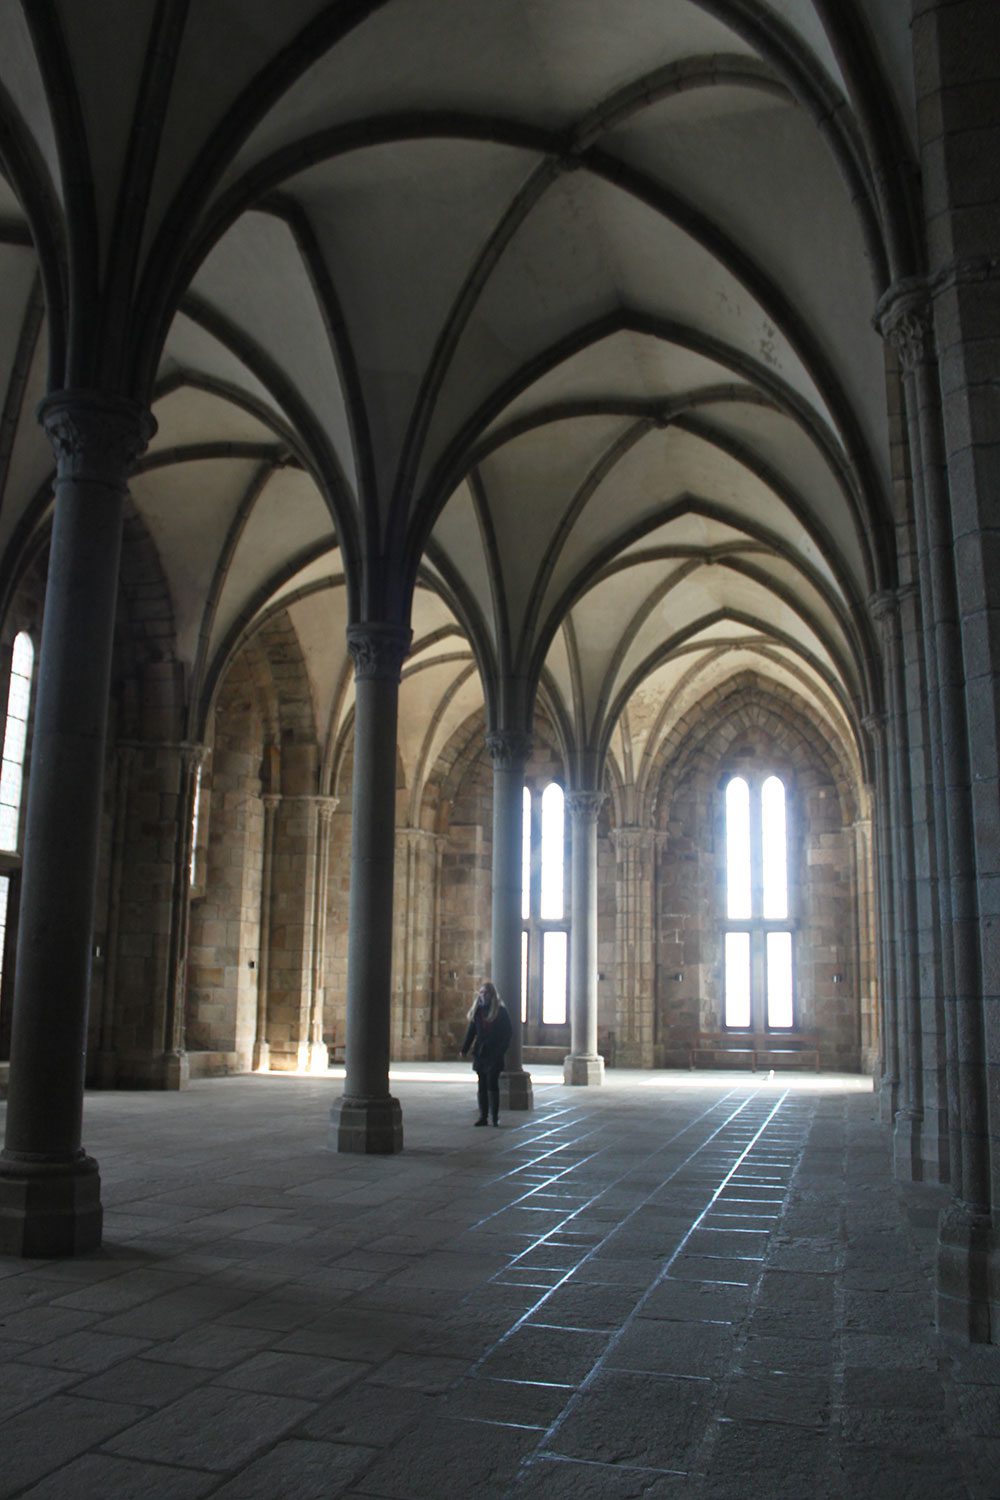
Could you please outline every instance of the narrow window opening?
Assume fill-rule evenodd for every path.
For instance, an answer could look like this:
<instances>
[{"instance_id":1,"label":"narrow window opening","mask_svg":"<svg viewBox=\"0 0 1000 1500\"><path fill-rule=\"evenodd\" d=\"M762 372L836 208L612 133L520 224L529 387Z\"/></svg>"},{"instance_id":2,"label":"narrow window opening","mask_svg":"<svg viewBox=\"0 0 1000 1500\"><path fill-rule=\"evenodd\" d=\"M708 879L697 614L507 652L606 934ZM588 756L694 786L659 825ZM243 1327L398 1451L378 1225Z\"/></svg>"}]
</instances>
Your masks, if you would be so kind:
<instances>
[{"instance_id":1,"label":"narrow window opening","mask_svg":"<svg viewBox=\"0 0 1000 1500\"><path fill-rule=\"evenodd\" d=\"M785 783L772 774L759 783L755 777L732 776L725 785L725 915L723 981L723 1011L725 1028L736 1030L792 1030L796 1027L793 938L790 922L787 801Z\"/></svg>"},{"instance_id":2,"label":"narrow window opening","mask_svg":"<svg viewBox=\"0 0 1000 1500\"><path fill-rule=\"evenodd\" d=\"M200 763L196 768L193 792L193 800L191 834L191 848L189 868L189 880L192 888L196 888L198 883L199 869L199 853L198 844L200 817L202 777L202 766Z\"/></svg>"},{"instance_id":3,"label":"narrow window opening","mask_svg":"<svg viewBox=\"0 0 1000 1500\"><path fill-rule=\"evenodd\" d=\"M564 1040L555 1028L565 1029L568 1023L568 961L569 951L565 885L566 845L565 795L559 783L549 782L540 793L526 786L523 794L522 831L523 835L521 901L522 923L521 966L521 1013L527 1045L545 1045Z\"/></svg>"},{"instance_id":4,"label":"narrow window opening","mask_svg":"<svg viewBox=\"0 0 1000 1500\"><path fill-rule=\"evenodd\" d=\"M28 634L22 631L14 640L0 774L0 850L16 852L19 845L20 818L34 655L34 648Z\"/></svg>"}]
</instances>

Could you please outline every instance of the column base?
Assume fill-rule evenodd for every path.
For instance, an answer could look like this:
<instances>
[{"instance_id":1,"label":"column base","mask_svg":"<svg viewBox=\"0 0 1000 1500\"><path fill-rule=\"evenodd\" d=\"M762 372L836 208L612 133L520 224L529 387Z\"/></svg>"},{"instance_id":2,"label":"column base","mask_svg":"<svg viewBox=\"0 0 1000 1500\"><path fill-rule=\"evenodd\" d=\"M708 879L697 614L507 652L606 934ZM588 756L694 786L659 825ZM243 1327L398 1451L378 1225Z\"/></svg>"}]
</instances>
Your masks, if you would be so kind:
<instances>
[{"instance_id":1,"label":"column base","mask_svg":"<svg viewBox=\"0 0 1000 1500\"><path fill-rule=\"evenodd\" d=\"M936 1324L939 1332L968 1343L1000 1343L1000 1233L992 1228L989 1215L973 1213L963 1204L955 1203L943 1212L939 1221L936 1298Z\"/></svg>"},{"instance_id":2,"label":"column base","mask_svg":"<svg viewBox=\"0 0 1000 1500\"><path fill-rule=\"evenodd\" d=\"M403 1150L403 1133L401 1108L398 1100L389 1095L373 1097L343 1097L335 1107L331 1119L336 1122L336 1151L365 1154L392 1154Z\"/></svg>"},{"instance_id":3,"label":"column base","mask_svg":"<svg viewBox=\"0 0 1000 1500\"><path fill-rule=\"evenodd\" d=\"M298 1050L298 1071L310 1073L327 1073L329 1064L328 1051L324 1044L315 1042L301 1043Z\"/></svg>"},{"instance_id":4,"label":"column base","mask_svg":"<svg viewBox=\"0 0 1000 1500\"><path fill-rule=\"evenodd\" d=\"M179 1090L187 1087L190 1080L190 1070L187 1052L178 1050L164 1054L162 1061L162 1082L161 1087L166 1090Z\"/></svg>"},{"instance_id":5,"label":"column base","mask_svg":"<svg viewBox=\"0 0 1000 1500\"><path fill-rule=\"evenodd\" d=\"M24 1162L0 1156L0 1253L25 1258L53 1258L83 1254L100 1247L103 1217L98 1163L82 1153L76 1160L54 1163Z\"/></svg>"},{"instance_id":6,"label":"column base","mask_svg":"<svg viewBox=\"0 0 1000 1500\"><path fill-rule=\"evenodd\" d=\"M520 1070L519 1071L503 1072L500 1078L500 1101L502 1109L509 1111L527 1111L533 1109L533 1093L530 1073Z\"/></svg>"},{"instance_id":7,"label":"column base","mask_svg":"<svg viewBox=\"0 0 1000 1500\"><path fill-rule=\"evenodd\" d=\"M270 1050L268 1042L255 1042L252 1055L252 1072L267 1073L270 1069Z\"/></svg>"},{"instance_id":8,"label":"column base","mask_svg":"<svg viewBox=\"0 0 1000 1500\"><path fill-rule=\"evenodd\" d=\"M902 1182L920 1182L924 1180L924 1165L922 1155L923 1115L906 1109L896 1112L893 1135L893 1166L895 1179Z\"/></svg>"},{"instance_id":9,"label":"column base","mask_svg":"<svg viewBox=\"0 0 1000 1500\"><path fill-rule=\"evenodd\" d=\"M188 1055L185 1051L172 1051L159 1054L118 1052L106 1055L109 1059L105 1066L109 1082L104 1086L125 1089L157 1089L170 1091L187 1088L190 1078L190 1067ZM112 1073L110 1059L114 1059Z\"/></svg>"},{"instance_id":10,"label":"column base","mask_svg":"<svg viewBox=\"0 0 1000 1500\"><path fill-rule=\"evenodd\" d=\"M563 1081L565 1085L593 1086L602 1084L604 1080L604 1058L598 1055L576 1055L570 1054L565 1057L563 1065Z\"/></svg>"},{"instance_id":11,"label":"column base","mask_svg":"<svg viewBox=\"0 0 1000 1500\"><path fill-rule=\"evenodd\" d=\"M895 1117L898 1107L899 1080L884 1074L877 1082L876 1089L879 1101L879 1118L884 1123L891 1124Z\"/></svg>"}]
</instances>

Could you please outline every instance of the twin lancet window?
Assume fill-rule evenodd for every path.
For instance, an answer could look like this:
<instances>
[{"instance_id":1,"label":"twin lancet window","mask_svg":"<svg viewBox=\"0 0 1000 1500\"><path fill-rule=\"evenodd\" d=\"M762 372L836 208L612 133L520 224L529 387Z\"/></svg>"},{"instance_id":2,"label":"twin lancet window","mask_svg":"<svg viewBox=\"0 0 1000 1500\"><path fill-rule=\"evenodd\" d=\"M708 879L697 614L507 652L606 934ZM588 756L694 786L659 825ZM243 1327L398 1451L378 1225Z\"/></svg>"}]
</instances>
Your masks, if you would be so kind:
<instances>
[{"instance_id":1,"label":"twin lancet window","mask_svg":"<svg viewBox=\"0 0 1000 1500\"><path fill-rule=\"evenodd\" d=\"M544 1042L544 1028L567 1025L568 937L565 891L565 797L560 785L551 781L540 795L527 787L523 789L522 868L521 1007L522 1023L529 1028L526 1040Z\"/></svg>"},{"instance_id":2,"label":"twin lancet window","mask_svg":"<svg viewBox=\"0 0 1000 1500\"><path fill-rule=\"evenodd\" d=\"M789 911L788 850L785 783L771 775L760 784L735 775L725 786L726 904L724 975L724 1015L726 1028L742 1030L791 1030L795 1024L792 933Z\"/></svg>"},{"instance_id":3,"label":"twin lancet window","mask_svg":"<svg viewBox=\"0 0 1000 1500\"><path fill-rule=\"evenodd\" d=\"M792 1030L795 1025L792 931L789 908L788 847L785 786L778 776L769 776L760 784L735 775L725 789L726 818L725 1027L733 1029ZM522 865L521 1021L542 1040L546 1027L565 1026L567 1019L568 933L565 892L565 798L561 787L552 781L540 795L525 786L523 793Z\"/></svg>"}]
</instances>

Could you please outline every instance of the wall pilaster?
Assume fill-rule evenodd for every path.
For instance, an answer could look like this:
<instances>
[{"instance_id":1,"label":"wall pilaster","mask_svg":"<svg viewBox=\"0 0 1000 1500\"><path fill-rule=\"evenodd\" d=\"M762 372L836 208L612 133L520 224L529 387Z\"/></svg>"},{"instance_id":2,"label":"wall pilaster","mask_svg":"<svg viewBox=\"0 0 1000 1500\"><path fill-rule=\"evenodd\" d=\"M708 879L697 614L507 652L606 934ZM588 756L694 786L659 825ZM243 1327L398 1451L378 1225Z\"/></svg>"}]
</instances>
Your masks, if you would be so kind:
<instances>
[{"instance_id":1,"label":"wall pilaster","mask_svg":"<svg viewBox=\"0 0 1000 1500\"><path fill-rule=\"evenodd\" d=\"M650 1067L654 1065L655 1019L655 936L654 909L655 863L658 836L650 829L632 826L612 830L611 838L616 857L616 935L617 967L614 1059L617 1066Z\"/></svg>"}]
</instances>

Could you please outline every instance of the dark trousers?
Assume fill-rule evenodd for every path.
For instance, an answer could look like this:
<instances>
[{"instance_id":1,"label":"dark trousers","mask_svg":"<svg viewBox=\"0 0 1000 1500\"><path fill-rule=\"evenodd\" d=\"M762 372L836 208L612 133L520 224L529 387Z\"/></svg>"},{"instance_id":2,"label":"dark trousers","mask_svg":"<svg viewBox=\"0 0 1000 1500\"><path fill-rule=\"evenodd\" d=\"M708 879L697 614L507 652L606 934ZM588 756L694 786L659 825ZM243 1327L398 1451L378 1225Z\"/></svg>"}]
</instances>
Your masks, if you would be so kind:
<instances>
[{"instance_id":1,"label":"dark trousers","mask_svg":"<svg viewBox=\"0 0 1000 1500\"><path fill-rule=\"evenodd\" d=\"M486 1119L489 1115L495 1124L498 1118L499 1102L499 1078L503 1068L503 1058L495 1063L487 1063L477 1071L478 1081L478 1104L481 1118Z\"/></svg>"}]
</instances>

